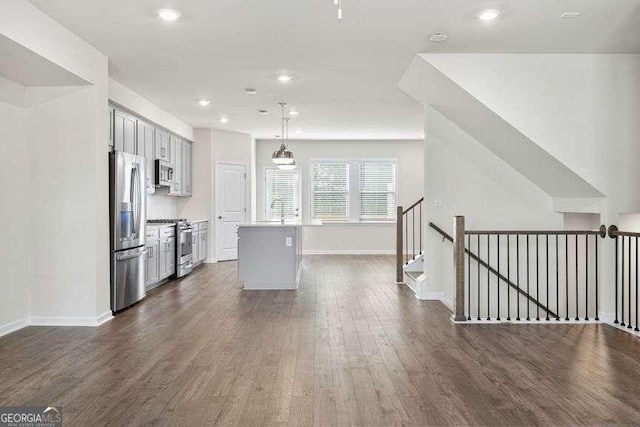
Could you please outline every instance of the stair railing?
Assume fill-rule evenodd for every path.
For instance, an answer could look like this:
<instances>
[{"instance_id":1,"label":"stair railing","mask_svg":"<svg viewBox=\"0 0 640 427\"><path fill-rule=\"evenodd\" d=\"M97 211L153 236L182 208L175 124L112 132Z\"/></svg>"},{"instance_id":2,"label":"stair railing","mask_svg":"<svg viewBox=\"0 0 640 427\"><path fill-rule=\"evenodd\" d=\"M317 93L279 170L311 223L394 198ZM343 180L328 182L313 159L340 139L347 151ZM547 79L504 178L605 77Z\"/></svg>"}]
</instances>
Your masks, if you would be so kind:
<instances>
[{"instance_id":1,"label":"stair railing","mask_svg":"<svg viewBox=\"0 0 640 427\"><path fill-rule=\"evenodd\" d=\"M464 217L455 217L453 238L433 224L428 225L454 243L455 290L455 317L458 321L480 319L501 321L506 314L506 321L541 320L541 313L546 321L553 319L559 321L564 316L564 321L590 319L590 312L598 321L598 249L599 243L598 238L606 237L606 228L602 225L599 230L552 230L518 231L464 230Z\"/></svg>"},{"instance_id":2,"label":"stair railing","mask_svg":"<svg viewBox=\"0 0 640 427\"><path fill-rule=\"evenodd\" d=\"M608 233L611 238L615 240L616 247L615 254L615 317L614 324L631 329L633 328L636 332L640 331L638 320L639 296L639 288L638 267L640 255L638 246L640 233L635 232L619 231L615 224L609 227Z\"/></svg>"},{"instance_id":3,"label":"stair railing","mask_svg":"<svg viewBox=\"0 0 640 427\"><path fill-rule=\"evenodd\" d=\"M425 197L421 198L406 209L401 206L397 206L396 219L396 280L399 284L404 282L404 267L412 260L422 253L422 235L423 231L422 218L422 208Z\"/></svg>"}]
</instances>

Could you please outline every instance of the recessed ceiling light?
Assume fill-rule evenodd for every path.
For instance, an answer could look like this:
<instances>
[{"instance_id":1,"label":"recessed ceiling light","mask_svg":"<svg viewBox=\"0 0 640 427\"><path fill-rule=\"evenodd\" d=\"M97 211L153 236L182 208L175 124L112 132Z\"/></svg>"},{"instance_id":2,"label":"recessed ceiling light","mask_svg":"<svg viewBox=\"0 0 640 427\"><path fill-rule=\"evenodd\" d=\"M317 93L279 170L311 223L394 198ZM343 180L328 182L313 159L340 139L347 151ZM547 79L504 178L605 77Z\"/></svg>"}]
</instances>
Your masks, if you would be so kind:
<instances>
[{"instance_id":1,"label":"recessed ceiling light","mask_svg":"<svg viewBox=\"0 0 640 427\"><path fill-rule=\"evenodd\" d=\"M448 38L449 37L445 34L441 32L436 32L429 37L429 40L433 42L443 42L447 40Z\"/></svg>"},{"instance_id":2,"label":"recessed ceiling light","mask_svg":"<svg viewBox=\"0 0 640 427\"><path fill-rule=\"evenodd\" d=\"M175 10L171 9L161 9L157 11L157 13L160 18L165 21L171 22L175 21L181 16L179 12Z\"/></svg>"},{"instance_id":3,"label":"recessed ceiling light","mask_svg":"<svg viewBox=\"0 0 640 427\"><path fill-rule=\"evenodd\" d=\"M200 106L205 107L210 105L211 103L211 101L204 99L203 99L198 102Z\"/></svg>"},{"instance_id":4,"label":"recessed ceiling light","mask_svg":"<svg viewBox=\"0 0 640 427\"><path fill-rule=\"evenodd\" d=\"M576 18L582 14L579 12L564 12L560 17L560 18L567 19Z\"/></svg>"},{"instance_id":5,"label":"recessed ceiling light","mask_svg":"<svg viewBox=\"0 0 640 427\"><path fill-rule=\"evenodd\" d=\"M293 78L289 75L283 74L278 77L278 80L282 83L287 83L291 81L292 79Z\"/></svg>"},{"instance_id":6,"label":"recessed ceiling light","mask_svg":"<svg viewBox=\"0 0 640 427\"><path fill-rule=\"evenodd\" d=\"M289 111L290 116L294 116L294 117L299 115L300 113L296 110L291 110L293 111Z\"/></svg>"},{"instance_id":7,"label":"recessed ceiling light","mask_svg":"<svg viewBox=\"0 0 640 427\"><path fill-rule=\"evenodd\" d=\"M259 110L258 113L262 115L268 115L268 110Z\"/></svg>"},{"instance_id":8,"label":"recessed ceiling light","mask_svg":"<svg viewBox=\"0 0 640 427\"><path fill-rule=\"evenodd\" d=\"M221 117L220 119L220 123L221 123L225 124L229 122L229 118L225 117Z\"/></svg>"},{"instance_id":9,"label":"recessed ceiling light","mask_svg":"<svg viewBox=\"0 0 640 427\"><path fill-rule=\"evenodd\" d=\"M256 89L251 88L248 88L244 90L247 95L256 95L258 93Z\"/></svg>"},{"instance_id":10,"label":"recessed ceiling light","mask_svg":"<svg viewBox=\"0 0 640 427\"><path fill-rule=\"evenodd\" d=\"M491 21L496 19L500 14L501 13L497 10L493 9L489 9L482 12L478 15L478 18L483 21Z\"/></svg>"},{"instance_id":11,"label":"recessed ceiling light","mask_svg":"<svg viewBox=\"0 0 640 427\"><path fill-rule=\"evenodd\" d=\"M302 129L296 129L295 132L296 134L300 134L303 133Z\"/></svg>"}]
</instances>

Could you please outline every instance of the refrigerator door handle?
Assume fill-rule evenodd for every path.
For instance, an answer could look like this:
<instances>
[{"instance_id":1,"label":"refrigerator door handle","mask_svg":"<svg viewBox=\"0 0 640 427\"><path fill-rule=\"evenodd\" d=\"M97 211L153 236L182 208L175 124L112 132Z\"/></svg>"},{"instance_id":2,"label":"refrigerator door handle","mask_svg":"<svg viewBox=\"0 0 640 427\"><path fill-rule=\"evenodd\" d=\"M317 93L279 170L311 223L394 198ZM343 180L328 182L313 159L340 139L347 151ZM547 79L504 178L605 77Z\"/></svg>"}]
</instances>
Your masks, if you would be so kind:
<instances>
[{"instance_id":1,"label":"refrigerator door handle","mask_svg":"<svg viewBox=\"0 0 640 427\"><path fill-rule=\"evenodd\" d=\"M140 257L146 254L147 254L148 250L146 249L143 250L130 255L118 255L116 258L116 260L121 261L130 259Z\"/></svg>"},{"instance_id":2,"label":"refrigerator door handle","mask_svg":"<svg viewBox=\"0 0 640 427\"><path fill-rule=\"evenodd\" d=\"M134 163L132 168L131 175L130 198L131 203L133 208L133 232L136 237L139 235L140 217L141 214L140 209L139 174L138 164Z\"/></svg>"}]
</instances>

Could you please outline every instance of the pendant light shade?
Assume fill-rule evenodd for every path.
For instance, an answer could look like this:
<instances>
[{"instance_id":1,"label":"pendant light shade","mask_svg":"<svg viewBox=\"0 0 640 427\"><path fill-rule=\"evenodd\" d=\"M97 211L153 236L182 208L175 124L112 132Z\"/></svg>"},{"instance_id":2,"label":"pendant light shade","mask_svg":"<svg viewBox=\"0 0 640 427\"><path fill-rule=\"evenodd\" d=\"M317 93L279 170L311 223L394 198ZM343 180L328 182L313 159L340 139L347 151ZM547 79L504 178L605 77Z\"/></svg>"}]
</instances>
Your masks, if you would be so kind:
<instances>
[{"instance_id":1,"label":"pendant light shade","mask_svg":"<svg viewBox=\"0 0 640 427\"><path fill-rule=\"evenodd\" d=\"M292 170L296 169L296 164L295 159L292 163L288 164L280 164L276 167L281 170Z\"/></svg>"},{"instance_id":2,"label":"pendant light shade","mask_svg":"<svg viewBox=\"0 0 640 427\"><path fill-rule=\"evenodd\" d=\"M288 165L295 164L293 153L286 148L286 142L288 142L288 125L289 117L286 117L285 110L286 103L280 103L281 110L282 114L282 123L281 144L279 149L273 152L272 157L272 161L279 167L282 165Z\"/></svg>"},{"instance_id":3,"label":"pendant light shade","mask_svg":"<svg viewBox=\"0 0 640 427\"><path fill-rule=\"evenodd\" d=\"M286 165L294 163L294 158L293 153L287 150L283 143L278 150L273 152L272 159L273 163L280 165Z\"/></svg>"}]
</instances>

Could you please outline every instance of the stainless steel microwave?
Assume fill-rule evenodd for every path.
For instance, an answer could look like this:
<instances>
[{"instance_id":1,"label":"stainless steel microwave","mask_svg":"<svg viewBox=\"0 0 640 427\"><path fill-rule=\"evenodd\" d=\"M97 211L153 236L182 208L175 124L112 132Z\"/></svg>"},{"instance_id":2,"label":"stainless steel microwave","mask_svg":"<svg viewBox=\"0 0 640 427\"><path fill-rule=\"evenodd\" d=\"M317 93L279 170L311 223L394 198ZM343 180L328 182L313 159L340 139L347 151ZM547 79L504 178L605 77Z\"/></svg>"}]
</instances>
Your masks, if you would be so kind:
<instances>
[{"instance_id":1,"label":"stainless steel microwave","mask_svg":"<svg viewBox=\"0 0 640 427\"><path fill-rule=\"evenodd\" d=\"M155 185L160 186L172 186L174 182L174 167L171 163L161 160L157 159L155 162Z\"/></svg>"}]
</instances>

